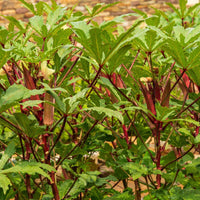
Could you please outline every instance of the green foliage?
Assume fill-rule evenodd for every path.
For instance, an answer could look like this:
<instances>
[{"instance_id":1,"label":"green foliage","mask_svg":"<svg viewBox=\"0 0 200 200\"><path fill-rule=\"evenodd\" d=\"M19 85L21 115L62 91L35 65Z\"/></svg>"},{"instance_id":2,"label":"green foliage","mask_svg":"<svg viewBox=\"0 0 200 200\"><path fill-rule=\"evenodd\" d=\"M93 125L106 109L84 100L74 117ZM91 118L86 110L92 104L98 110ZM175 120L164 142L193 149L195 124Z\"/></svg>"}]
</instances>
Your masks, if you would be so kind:
<instances>
[{"instance_id":1,"label":"green foliage","mask_svg":"<svg viewBox=\"0 0 200 200\"><path fill-rule=\"evenodd\" d=\"M143 11L132 9L136 14L125 14L99 24L95 21L95 17L111 6L116 6L116 3L106 5L102 3L97 4L91 9L86 6L87 14L75 11L75 7L67 9L57 4L55 0L51 0L51 5L41 1L35 4L23 0L19 0L33 15L27 24L10 16L3 16L9 23L8 28L0 27L0 147L1 151L0 162L0 199L86 199L98 200L105 199L139 199L145 194L144 199L198 199L200 185L199 162L198 155L200 151L199 120L200 103L199 60L200 29L199 4L190 7L186 6L187 0L180 0L178 8L170 3L166 3L174 12L165 12L154 8L155 14L149 16ZM120 26L126 16L141 16L127 29Z\"/></svg>"}]
</instances>

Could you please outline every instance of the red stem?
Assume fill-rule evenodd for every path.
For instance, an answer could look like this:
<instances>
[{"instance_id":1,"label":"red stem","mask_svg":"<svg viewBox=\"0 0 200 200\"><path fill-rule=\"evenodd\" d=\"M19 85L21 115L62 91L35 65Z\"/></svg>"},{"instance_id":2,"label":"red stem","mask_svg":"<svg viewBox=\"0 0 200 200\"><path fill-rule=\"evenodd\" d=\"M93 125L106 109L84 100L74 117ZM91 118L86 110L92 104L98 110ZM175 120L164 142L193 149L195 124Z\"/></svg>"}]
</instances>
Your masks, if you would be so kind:
<instances>
[{"instance_id":1,"label":"red stem","mask_svg":"<svg viewBox=\"0 0 200 200\"><path fill-rule=\"evenodd\" d=\"M126 140L127 145L129 146L129 141L127 129L126 125L123 124L122 127L124 132L124 136Z\"/></svg>"},{"instance_id":2,"label":"red stem","mask_svg":"<svg viewBox=\"0 0 200 200\"><path fill-rule=\"evenodd\" d=\"M28 195L28 198L30 199L34 198L33 197L31 186L30 180L31 176L28 174L26 174L25 177L25 182ZM26 151L25 160L27 160L27 162L30 158L31 149L30 148L29 144L25 139L25 143Z\"/></svg>"},{"instance_id":3,"label":"red stem","mask_svg":"<svg viewBox=\"0 0 200 200\"><path fill-rule=\"evenodd\" d=\"M128 70L130 72L133 66L134 65L137 58L140 52L140 49L139 49L130 67ZM128 74L125 76L128 77Z\"/></svg>"},{"instance_id":4,"label":"red stem","mask_svg":"<svg viewBox=\"0 0 200 200\"><path fill-rule=\"evenodd\" d=\"M43 151L44 151L45 163L51 165L50 161L49 150L49 144L48 137L49 139L49 134L46 134L42 135ZM55 176L56 176L55 172L51 171L49 174L51 178L52 182L49 181L49 183L51 186L54 197L55 200L60 200L59 193L56 182Z\"/></svg>"},{"instance_id":5,"label":"red stem","mask_svg":"<svg viewBox=\"0 0 200 200\"><path fill-rule=\"evenodd\" d=\"M59 192L57 186L55 178L56 174L55 176L55 172L51 171L53 172L50 172L50 176L52 181L51 185L54 196L54 199L56 200L60 200Z\"/></svg>"},{"instance_id":6,"label":"red stem","mask_svg":"<svg viewBox=\"0 0 200 200\"><path fill-rule=\"evenodd\" d=\"M173 163L177 161L183 157L187 154L193 149L195 145L193 144L188 150L179 157L171 161L167 164L161 168L161 172L162 171L168 166Z\"/></svg>"}]
</instances>

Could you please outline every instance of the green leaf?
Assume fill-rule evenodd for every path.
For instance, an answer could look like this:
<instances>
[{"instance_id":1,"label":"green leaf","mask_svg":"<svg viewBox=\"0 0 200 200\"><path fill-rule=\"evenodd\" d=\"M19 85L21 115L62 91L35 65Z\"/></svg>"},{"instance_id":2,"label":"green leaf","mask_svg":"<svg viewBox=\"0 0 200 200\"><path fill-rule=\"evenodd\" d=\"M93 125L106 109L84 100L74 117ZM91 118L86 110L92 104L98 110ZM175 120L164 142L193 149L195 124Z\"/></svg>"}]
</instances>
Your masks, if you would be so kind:
<instances>
[{"instance_id":1,"label":"green leaf","mask_svg":"<svg viewBox=\"0 0 200 200\"><path fill-rule=\"evenodd\" d=\"M56 0L51 0L51 5L52 3L51 7L52 5L52 9L57 9L58 7L58 3L57 5Z\"/></svg>"},{"instance_id":2,"label":"green leaf","mask_svg":"<svg viewBox=\"0 0 200 200\"><path fill-rule=\"evenodd\" d=\"M32 27L38 34L42 35L42 28L44 24L44 21L42 16L36 16L35 14L35 16L29 19L30 23Z\"/></svg>"},{"instance_id":3,"label":"green leaf","mask_svg":"<svg viewBox=\"0 0 200 200\"><path fill-rule=\"evenodd\" d=\"M169 115L173 115L175 113L175 109L174 108L170 108L164 107L159 104L156 104L156 111L157 115L156 118L161 121L164 120L165 120L171 116Z\"/></svg>"},{"instance_id":4,"label":"green leaf","mask_svg":"<svg viewBox=\"0 0 200 200\"><path fill-rule=\"evenodd\" d=\"M1 57L0 62L0 68L9 60L10 56L11 49L3 49L0 45L0 59Z\"/></svg>"},{"instance_id":5,"label":"green leaf","mask_svg":"<svg viewBox=\"0 0 200 200\"><path fill-rule=\"evenodd\" d=\"M177 186L173 187L170 191L170 196L171 198L169 199L178 200L176 199L181 200L196 200L200 198L200 193L199 189L193 188L191 186L187 187L184 187L182 190L180 187Z\"/></svg>"},{"instance_id":6,"label":"green leaf","mask_svg":"<svg viewBox=\"0 0 200 200\"><path fill-rule=\"evenodd\" d=\"M14 126L13 125L17 124L17 123L14 116L10 114L4 112L4 114L3 112L0 116L0 124L3 126L8 128L14 132L18 132L18 128L17 128Z\"/></svg>"},{"instance_id":7,"label":"green leaf","mask_svg":"<svg viewBox=\"0 0 200 200\"><path fill-rule=\"evenodd\" d=\"M92 16L94 16L100 8L104 5L106 4L103 3L98 3L93 7L92 12Z\"/></svg>"},{"instance_id":8,"label":"green leaf","mask_svg":"<svg viewBox=\"0 0 200 200\"><path fill-rule=\"evenodd\" d=\"M107 61L109 61L112 56L124 45L129 41L137 36L134 36L130 38L129 38L131 33L134 31L137 26L143 22L143 20L139 20L141 21L134 22L136 23L126 32L119 37L115 43L113 47L109 52L106 58L104 59L103 64L103 65L107 63Z\"/></svg>"},{"instance_id":9,"label":"green leaf","mask_svg":"<svg viewBox=\"0 0 200 200\"><path fill-rule=\"evenodd\" d=\"M148 16L146 13L138 9L131 9L140 16L144 17L142 18L147 18Z\"/></svg>"},{"instance_id":10,"label":"green leaf","mask_svg":"<svg viewBox=\"0 0 200 200\"><path fill-rule=\"evenodd\" d=\"M159 12L159 16L160 15L163 17L168 21L168 17L166 13L163 11L156 8L152 7L158 14Z\"/></svg>"},{"instance_id":11,"label":"green leaf","mask_svg":"<svg viewBox=\"0 0 200 200\"><path fill-rule=\"evenodd\" d=\"M56 25L56 21L57 22L62 19L65 13L66 9L65 8L61 8L59 7L55 10L50 12L47 17L47 25L51 27L54 25Z\"/></svg>"},{"instance_id":12,"label":"green leaf","mask_svg":"<svg viewBox=\"0 0 200 200\"><path fill-rule=\"evenodd\" d=\"M70 179L67 180L64 181L64 183L63 181L59 187L59 194L61 199L63 199L69 189L73 183L74 182Z\"/></svg>"},{"instance_id":13,"label":"green leaf","mask_svg":"<svg viewBox=\"0 0 200 200\"><path fill-rule=\"evenodd\" d=\"M168 36L167 35L167 34L163 32L163 31L158 28L154 26L148 26L148 28L156 32L158 36L159 36L163 39L167 39L170 37Z\"/></svg>"},{"instance_id":14,"label":"green leaf","mask_svg":"<svg viewBox=\"0 0 200 200\"><path fill-rule=\"evenodd\" d=\"M14 143L10 143L7 147L1 158L0 163L0 170L2 170L4 166L10 158L15 152L15 144Z\"/></svg>"},{"instance_id":15,"label":"green leaf","mask_svg":"<svg viewBox=\"0 0 200 200\"><path fill-rule=\"evenodd\" d=\"M200 144L200 135L197 135L194 139L194 144Z\"/></svg>"},{"instance_id":16,"label":"green leaf","mask_svg":"<svg viewBox=\"0 0 200 200\"><path fill-rule=\"evenodd\" d=\"M192 81L199 86L200 86L200 79L199 78L200 70L199 66L196 66L187 70L187 74Z\"/></svg>"},{"instance_id":17,"label":"green leaf","mask_svg":"<svg viewBox=\"0 0 200 200\"><path fill-rule=\"evenodd\" d=\"M185 14L186 8L187 0L179 0L179 3L181 11L181 16L184 17L184 12Z\"/></svg>"},{"instance_id":18,"label":"green leaf","mask_svg":"<svg viewBox=\"0 0 200 200\"><path fill-rule=\"evenodd\" d=\"M113 175L119 180L123 180L128 178L129 177L128 174L124 171L125 170L120 167L116 167L114 171L114 174Z\"/></svg>"},{"instance_id":19,"label":"green leaf","mask_svg":"<svg viewBox=\"0 0 200 200\"><path fill-rule=\"evenodd\" d=\"M200 46L198 46L189 54L188 61L188 69L191 68L195 67L199 67L199 63L200 59L199 60L200 54Z\"/></svg>"},{"instance_id":20,"label":"green leaf","mask_svg":"<svg viewBox=\"0 0 200 200\"><path fill-rule=\"evenodd\" d=\"M152 52L154 49L155 44L160 40L157 40L157 35L155 31L150 30L146 32L145 35L145 42L147 47L147 51L150 52Z\"/></svg>"},{"instance_id":21,"label":"green leaf","mask_svg":"<svg viewBox=\"0 0 200 200\"><path fill-rule=\"evenodd\" d=\"M169 7L173 9L176 14L180 17L181 17L181 14L177 8L175 8L175 6L171 3L166 3ZM183 0L184 1L186 0ZM181 0L181 1L182 1L182 0Z\"/></svg>"},{"instance_id":22,"label":"green leaf","mask_svg":"<svg viewBox=\"0 0 200 200\"><path fill-rule=\"evenodd\" d=\"M110 89L112 93L116 96L119 101L121 101L121 98L116 90L112 84L109 80L110 79L108 79L104 77L100 77L100 79L99 83L102 85L104 85L108 87L109 89L109 91Z\"/></svg>"},{"instance_id":23,"label":"green leaf","mask_svg":"<svg viewBox=\"0 0 200 200\"><path fill-rule=\"evenodd\" d=\"M151 16L147 18L146 17L145 21L148 26L153 26L157 27L160 22L160 17L158 16Z\"/></svg>"},{"instance_id":24,"label":"green leaf","mask_svg":"<svg viewBox=\"0 0 200 200\"><path fill-rule=\"evenodd\" d=\"M170 56L172 56L177 63L182 67L185 68L187 67L187 63L185 54L184 53L184 49L183 49L181 44L177 41L172 39L168 39L167 44L168 42L168 46L164 46L164 48Z\"/></svg>"},{"instance_id":25,"label":"green leaf","mask_svg":"<svg viewBox=\"0 0 200 200\"><path fill-rule=\"evenodd\" d=\"M30 100L26 101L19 104L23 106L23 108L30 107L37 107L39 103L40 104L44 102L45 101L39 100Z\"/></svg>"},{"instance_id":26,"label":"green leaf","mask_svg":"<svg viewBox=\"0 0 200 200\"><path fill-rule=\"evenodd\" d=\"M24 0L19 0L20 2L24 4L24 6L28 9L34 14L36 14L36 12L33 5L34 4L28 3Z\"/></svg>"},{"instance_id":27,"label":"green leaf","mask_svg":"<svg viewBox=\"0 0 200 200\"><path fill-rule=\"evenodd\" d=\"M7 179L7 176L3 174L2 175L0 170L0 188L2 188L5 195L9 188L9 185L11 185L11 183L9 179L8 177Z\"/></svg>"},{"instance_id":28,"label":"green leaf","mask_svg":"<svg viewBox=\"0 0 200 200\"><path fill-rule=\"evenodd\" d=\"M185 45L185 40L187 31L185 30L183 26L179 25L177 27L176 25L173 29L174 33L174 36L181 45L182 46L184 47Z\"/></svg>"},{"instance_id":29,"label":"green leaf","mask_svg":"<svg viewBox=\"0 0 200 200\"><path fill-rule=\"evenodd\" d=\"M73 49L73 45L69 44L70 40L69 41L69 36L73 33L71 29L64 29L66 30L61 29L60 30L56 32L53 36L53 43L54 47L58 47L58 46L62 45L60 49L57 51L61 51L63 50L62 54L64 55L64 54L66 55L70 53Z\"/></svg>"},{"instance_id":30,"label":"green leaf","mask_svg":"<svg viewBox=\"0 0 200 200\"><path fill-rule=\"evenodd\" d=\"M106 5L103 3L97 3L93 8L92 12L92 16L96 15L102 12L108 8L115 5L119 3L120 2L114 2L116 3L106 4ZM103 6L104 5L106 6Z\"/></svg>"},{"instance_id":31,"label":"green leaf","mask_svg":"<svg viewBox=\"0 0 200 200\"><path fill-rule=\"evenodd\" d=\"M187 16L193 12L196 8L200 6L200 3L196 3L196 4L188 8L187 12L186 12L185 16Z\"/></svg>"},{"instance_id":32,"label":"green leaf","mask_svg":"<svg viewBox=\"0 0 200 200\"><path fill-rule=\"evenodd\" d=\"M80 38L85 39L89 39L90 35L89 33L90 29L90 26L88 25L87 24L85 21L79 21L77 22L71 22L71 23L73 27L72 29Z\"/></svg>"},{"instance_id":33,"label":"green leaf","mask_svg":"<svg viewBox=\"0 0 200 200\"><path fill-rule=\"evenodd\" d=\"M85 7L90 15L92 15L92 12L90 8L86 5L85 6Z\"/></svg>"},{"instance_id":34,"label":"green leaf","mask_svg":"<svg viewBox=\"0 0 200 200\"><path fill-rule=\"evenodd\" d=\"M200 173L199 175L200 165L200 158L196 158L198 159L195 159L191 162L193 163L190 163L185 166L185 171L186 169L187 174L197 174L199 178Z\"/></svg>"},{"instance_id":35,"label":"green leaf","mask_svg":"<svg viewBox=\"0 0 200 200\"><path fill-rule=\"evenodd\" d=\"M44 92L44 90L43 89L39 90L29 90L25 87L22 85L13 84L12 86L11 86L7 89L5 94L0 97L0 112L2 112L15 105L19 104L19 100L20 101L23 99L29 98L30 96L39 94L43 94Z\"/></svg>"},{"instance_id":36,"label":"green leaf","mask_svg":"<svg viewBox=\"0 0 200 200\"><path fill-rule=\"evenodd\" d=\"M107 198L107 197L103 200L134 200L134 198L133 194L129 194L129 191L124 191L126 192L120 193L118 191L117 195L116 193L112 196Z\"/></svg>"},{"instance_id":37,"label":"green leaf","mask_svg":"<svg viewBox=\"0 0 200 200\"><path fill-rule=\"evenodd\" d=\"M194 142L194 137L190 130L189 130L185 128L182 128L178 129L179 132L185 136L188 136L193 144Z\"/></svg>"},{"instance_id":38,"label":"green leaf","mask_svg":"<svg viewBox=\"0 0 200 200\"><path fill-rule=\"evenodd\" d=\"M3 16L4 18L8 20L20 30L24 31L25 29L24 25L23 24L20 20L18 20L11 16Z\"/></svg>"},{"instance_id":39,"label":"green leaf","mask_svg":"<svg viewBox=\"0 0 200 200\"><path fill-rule=\"evenodd\" d=\"M122 115L123 114L118 111L113 110L108 108L102 107L93 107L89 108L82 109L84 110L93 110L98 112L99 113L106 113L104 114L110 117L114 117L118 119L124 124L124 120Z\"/></svg>"},{"instance_id":40,"label":"green leaf","mask_svg":"<svg viewBox=\"0 0 200 200\"><path fill-rule=\"evenodd\" d=\"M7 40L7 37L9 33L7 29L3 27L0 27L0 42L3 44L5 44Z\"/></svg>"},{"instance_id":41,"label":"green leaf","mask_svg":"<svg viewBox=\"0 0 200 200\"><path fill-rule=\"evenodd\" d=\"M88 171L88 172L84 174L82 174L78 175L80 176L79 180L83 180L83 181L87 183L85 184L94 183L97 181L98 175L99 175L102 173L98 171Z\"/></svg>"},{"instance_id":42,"label":"green leaf","mask_svg":"<svg viewBox=\"0 0 200 200\"><path fill-rule=\"evenodd\" d=\"M31 162L22 162L21 164L17 165L15 165L15 166L8 169L2 170L1 173L4 174L13 173L17 173L21 172L20 173L32 175L39 174L47 178L51 181L51 179L49 175L50 174L47 174L44 170L52 171L56 171L53 167L47 164Z\"/></svg>"},{"instance_id":43,"label":"green leaf","mask_svg":"<svg viewBox=\"0 0 200 200\"><path fill-rule=\"evenodd\" d=\"M96 61L100 64L101 64L103 56L103 51L101 35L101 30L98 28L94 28L89 31L90 33L91 46L91 50L93 51L96 58Z\"/></svg>"},{"instance_id":44,"label":"green leaf","mask_svg":"<svg viewBox=\"0 0 200 200\"><path fill-rule=\"evenodd\" d=\"M19 127L23 130L25 134L29 136L31 138L37 137L38 136L44 134L45 128L45 127L40 126L37 124L35 119L31 119L30 116L28 116L22 113L14 113L14 115Z\"/></svg>"},{"instance_id":45,"label":"green leaf","mask_svg":"<svg viewBox=\"0 0 200 200\"><path fill-rule=\"evenodd\" d=\"M75 103L82 98L86 97L85 96L85 95L89 89L90 88L86 88L82 90L83 91L77 92L74 96L66 98L69 99L69 105L71 106Z\"/></svg>"},{"instance_id":46,"label":"green leaf","mask_svg":"<svg viewBox=\"0 0 200 200\"><path fill-rule=\"evenodd\" d=\"M117 51L115 55L113 55L109 61L108 68L109 66L109 72L111 73L119 67L123 61L125 61L126 58L125 55L127 52L127 51L131 49L133 47L129 44L126 45L122 47Z\"/></svg>"},{"instance_id":47,"label":"green leaf","mask_svg":"<svg viewBox=\"0 0 200 200\"><path fill-rule=\"evenodd\" d=\"M182 121L190 123L195 125L196 126L200 126L200 122L190 119L172 119L169 121Z\"/></svg>"},{"instance_id":48,"label":"green leaf","mask_svg":"<svg viewBox=\"0 0 200 200\"><path fill-rule=\"evenodd\" d=\"M142 176L147 175L148 173L148 169L144 166L138 163L134 163L128 162L129 163L125 163L123 166L123 169L128 170L131 175L133 179L134 180L135 180L141 177Z\"/></svg>"},{"instance_id":49,"label":"green leaf","mask_svg":"<svg viewBox=\"0 0 200 200\"><path fill-rule=\"evenodd\" d=\"M124 20L125 22L124 17L132 16L134 14L123 14L125 15L121 15L119 16L114 18L114 19L107 21L105 21L100 24L100 28L103 30L110 30L114 27L112 26L117 26L115 25L120 24L124 22ZM122 32L121 33L118 29L118 32L119 34L124 32L124 30L122 26L119 26L116 28L121 29Z\"/></svg>"},{"instance_id":50,"label":"green leaf","mask_svg":"<svg viewBox=\"0 0 200 200\"><path fill-rule=\"evenodd\" d=\"M161 164L164 166L168 164L170 162L176 159L176 155L175 155L174 151L169 152L167 155L166 155L161 158ZM168 166L170 167L174 167L175 166L175 162L170 165Z\"/></svg>"},{"instance_id":51,"label":"green leaf","mask_svg":"<svg viewBox=\"0 0 200 200\"><path fill-rule=\"evenodd\" d=\"M53 96L54 99L55 97L56 105L52 104L52 105L62 112L64 112L65 114L66 110L66 104L64 104L64 103L60 98L55 91L58 90L56 91L65 92L67 91L62 88L53 88L49 87L49 85L45 83L42 83L44 87L44 90ZM56 106L57 104L57 108Z\"/></svg>"},{"instance_id":52,"label":"green leaf","mask_svg":"<svg viewBox=\"0 0 200 200\"><path fill-rule=\"evenodd\" d=\"M43 15L43 11L45 10L45 6L46 6L45 2L39 1L39 2L35 4L35 7L37 11L35 14L35 15L39 15L39 16Z\"/></svg>"},{"instance_id":53,"label":"green leaf","mask_svg":"<svg viewBox=\"0 0 200 200\"><path fill-rule=\"evenodd\" d=\"M186 45L187 46L196 41L198 41L200 34L200 25L198 25L194 28L189 28L185 30L186 29L184 29L187 33L185 37L185 41Z\"/></svg>"},{"instance_id":54,"label":"green leaf","mask_svg":"<svg viewBox=\"0 0 200 200\"><path fill-rule=\"evenodd\" d=\"M102 200L103 199L103 195L100 190L101 189L96 188L98 187L93 187L90 192L91 194L91 200Z\"/></svg>"}]
</instances>

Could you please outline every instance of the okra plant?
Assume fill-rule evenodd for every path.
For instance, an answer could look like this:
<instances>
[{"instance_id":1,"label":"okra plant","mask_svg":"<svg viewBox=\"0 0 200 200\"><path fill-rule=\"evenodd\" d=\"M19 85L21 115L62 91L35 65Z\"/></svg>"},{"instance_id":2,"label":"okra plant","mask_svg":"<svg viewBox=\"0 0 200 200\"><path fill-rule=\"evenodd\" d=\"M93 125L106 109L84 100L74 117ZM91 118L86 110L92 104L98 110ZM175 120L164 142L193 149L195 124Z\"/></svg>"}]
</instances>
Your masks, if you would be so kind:
<instances>
[{"instance_id":1,"label":"okra plant","mask_svg":"<svg viewBox=\"0 0 200 200\"><path fill-rule=\"evenodd\" d=\"M5 27L0 27L0 146L1 150L0 165L0 199L8 200L13 199L18 200L35 199L48 200L73 199L82 200L140 199L151 200L170 199L181 200L198 199L200 186L199 160L200 145L199 124L200 98L200 42L199 3L191 7L186 6L187 0L180 0L178 8L167 2L172 11L166 12L156 9L154 15L150 16L139 10L133 9L133 13L120 16L100 24L95 21L95 17L109 7L116 4L96 4L92 10L86 6L87 13L76 12L74 8L68 8L57 5L55 0L51 0L51 5L41 1L35 4L28 3L24 0L19 0L33 15L27 23L10 16L2 16L10 23ZM128 16L137 14L138 18L127 30L120 25ZM93 155L99 155L94 162Z\"/></svg>"}]
</instances>

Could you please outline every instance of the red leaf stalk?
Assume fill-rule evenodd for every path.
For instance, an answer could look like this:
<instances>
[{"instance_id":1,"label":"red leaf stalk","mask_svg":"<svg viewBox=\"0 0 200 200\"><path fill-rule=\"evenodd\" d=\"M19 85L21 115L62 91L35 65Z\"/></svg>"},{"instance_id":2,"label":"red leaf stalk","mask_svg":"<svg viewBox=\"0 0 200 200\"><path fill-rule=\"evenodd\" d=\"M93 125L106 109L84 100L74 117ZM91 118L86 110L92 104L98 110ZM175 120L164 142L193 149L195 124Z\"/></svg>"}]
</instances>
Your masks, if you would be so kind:
<instances>
[{"instance_id":1,"label":"red leaf stalk","mask_svg":"<svg viewBox=\"0 0 200 200\"><path fill-rule=\"evenodd\" d=\"M125 140L126 138L126 142L129 146L128 130L128 127L127 129L126 125L123 124L122 126L124 134Z\"/></svg>"},{"instance_id":2,"label":"red leaf stalk","mask_svg":"<svg viewBox=\"0 0 200 200\"><path fill-rule=\"evenodd\" d=\"M158 83L158 81L154 80L153 79L153 83L154 87L153 87L154 89L154 93L155 99L159 101L159 103L161 98L160 95L160 87Z\"/></svg>"},{"instance_id":3,"label":"red leaf stalk","mask_svg":"<svg viewBox=\"0 0 200 200\"><path fill-rule=\"evenodd\" d=\"M156 111L152 96L150 92L142 82L140 80L140 83L141 89L145 99L147 106L148 110L149 110L155 115L156 115Z\"/></svg>"}]
</instances>

